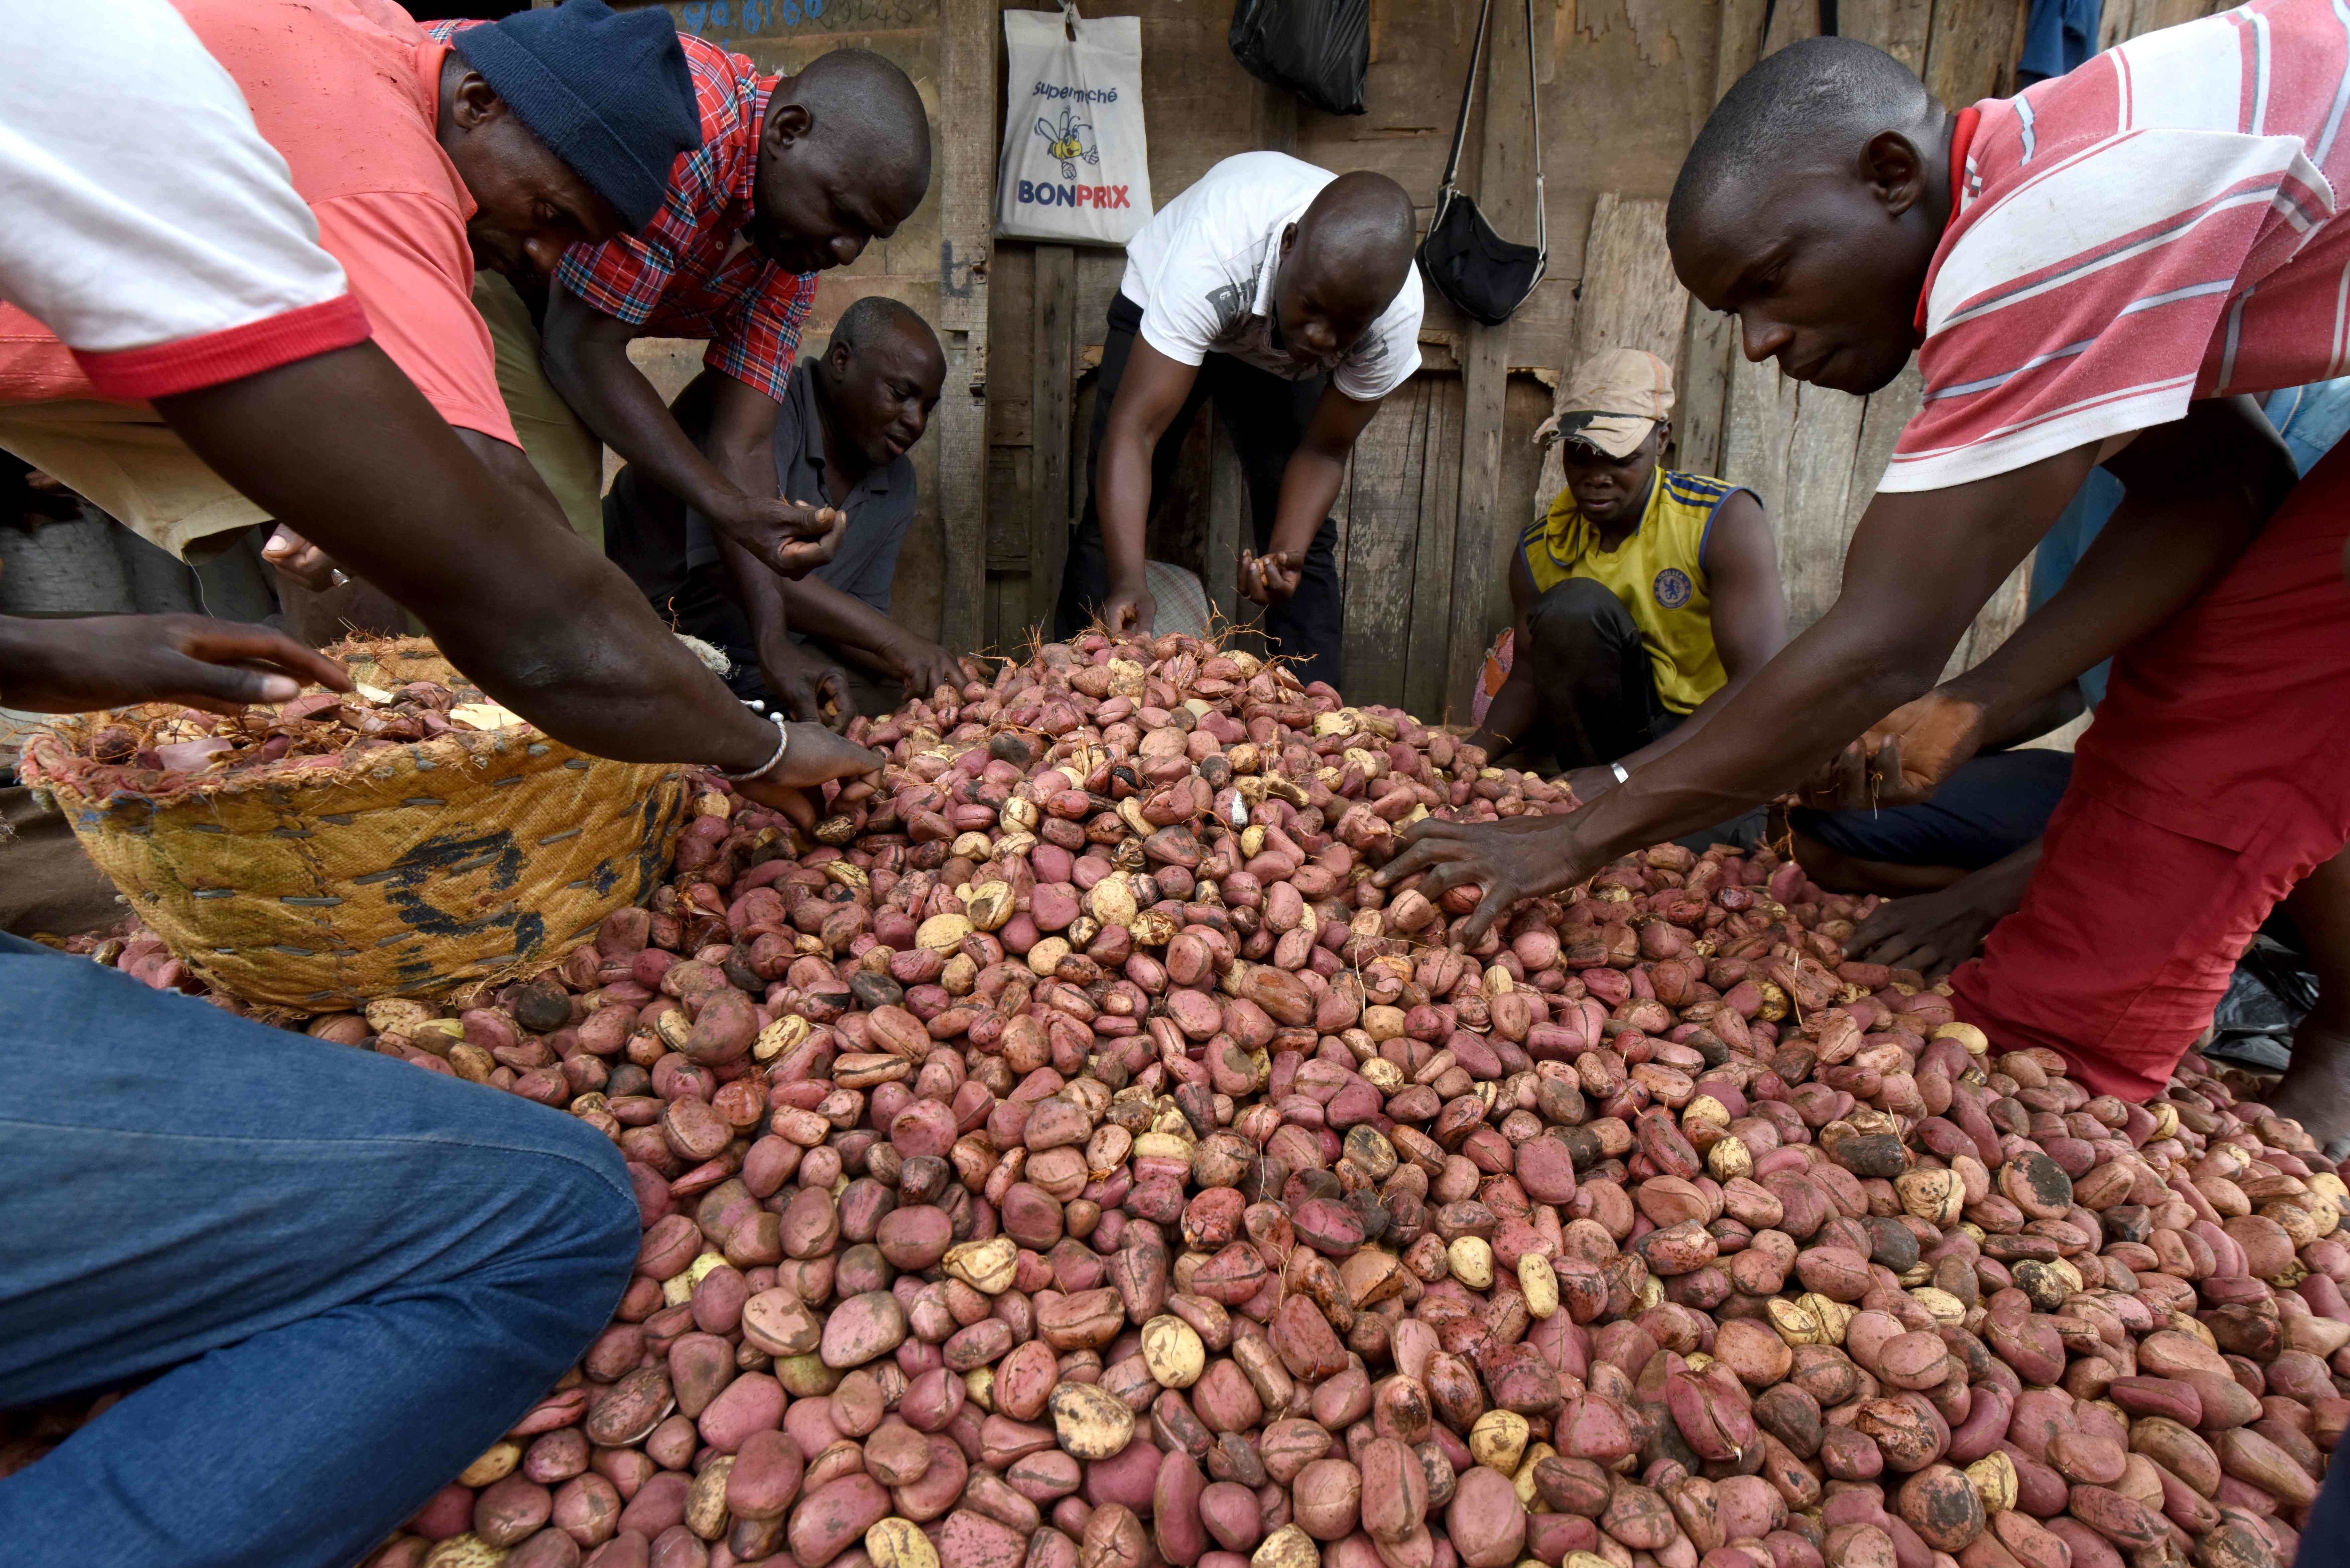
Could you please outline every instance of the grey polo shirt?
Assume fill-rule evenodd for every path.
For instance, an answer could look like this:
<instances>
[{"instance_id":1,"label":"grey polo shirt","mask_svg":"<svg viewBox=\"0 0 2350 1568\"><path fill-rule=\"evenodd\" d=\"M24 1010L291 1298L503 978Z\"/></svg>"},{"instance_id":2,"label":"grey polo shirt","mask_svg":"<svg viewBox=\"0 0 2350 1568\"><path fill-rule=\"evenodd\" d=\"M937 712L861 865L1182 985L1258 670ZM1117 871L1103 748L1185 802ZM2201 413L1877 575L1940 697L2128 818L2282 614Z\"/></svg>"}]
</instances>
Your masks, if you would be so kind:
<instances>
[{"instance_id":1,"label":"grey polo shirt","mask_svg":"<svg viewBox=\"0 0 2350 1568\"><path fill-rule=\"evenodd\" d=\"M919 500L911 458L902 454L887 465L870 472L852 487L842 504L849 519L834 559L809 576L888 615L897 558ZM816 406L812 362L803 359L793 370L774 432L775 462L784 497L821 505L831 504L822 421ZM720 558L710 524L701 514L689 512L686 542L688 568L715 564Z\"/></svg>"}]
</instances>

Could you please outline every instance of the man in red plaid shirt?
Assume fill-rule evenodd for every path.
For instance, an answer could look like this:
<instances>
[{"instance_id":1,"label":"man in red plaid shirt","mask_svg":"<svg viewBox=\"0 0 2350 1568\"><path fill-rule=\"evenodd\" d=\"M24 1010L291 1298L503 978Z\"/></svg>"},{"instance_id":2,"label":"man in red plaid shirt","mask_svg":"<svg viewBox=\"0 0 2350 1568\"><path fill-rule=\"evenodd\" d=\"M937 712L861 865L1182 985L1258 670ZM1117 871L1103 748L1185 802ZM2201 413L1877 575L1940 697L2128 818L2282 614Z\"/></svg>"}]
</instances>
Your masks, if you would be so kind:
<instances>
[{"instance_id":1,"label":"man in red plaid shirt","mask_svg":"<svg viewBox=\"0 0 2350 1568\"><path fill-rule=\"evenodd\" d=\"M688 508L708 520L725 550L795 577L831 557L845 515L779 495L771 441L820 271L854 263L870 239L889 237L926 194L931 169L929 120L914 86L899 67L871 51L842 48L819 57L795 77L763 76L751 60L690 35L681 35L702 116L702 147L678 159L661 212L641 234L569 249L546 282L538 355L547 380L595 436L639 470L637 490L673 507L673 515L648 520L658 533L681 535ZM627 355L629 341L645 336L709 339L704 372L669 408ZM751 573L762 590L746 608L756 618L785 617L780 588L766 573ZM480 23L455 20L431 28L442 39Z\"/></svg>"}]
</instances>

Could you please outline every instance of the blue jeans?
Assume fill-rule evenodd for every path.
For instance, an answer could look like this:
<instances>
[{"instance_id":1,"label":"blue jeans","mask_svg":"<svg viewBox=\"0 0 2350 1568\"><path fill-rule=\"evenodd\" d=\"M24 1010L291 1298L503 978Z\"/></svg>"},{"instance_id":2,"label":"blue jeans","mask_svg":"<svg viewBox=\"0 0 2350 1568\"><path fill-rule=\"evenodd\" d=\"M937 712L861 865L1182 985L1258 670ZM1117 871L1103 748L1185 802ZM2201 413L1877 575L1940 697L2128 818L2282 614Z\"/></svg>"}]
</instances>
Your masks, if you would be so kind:
<instances>
[{"instance_id":1,"label":"blue jeans","mask_svg":"<svg viewBox=\"0 0 2350 1568\"><path fill-rule=\"evenodd\" d=\"M0 1407L151 1378L45 1458L0 1483L0 1563L16 1568L348 1567L497 1438L547 1390L604 1324L629 1276L639 1241L638 1210L619 1152L592 1128L539 1106L373 1054L274 1030L3 935L0 939Z\"/></svg>"}]
</instances>

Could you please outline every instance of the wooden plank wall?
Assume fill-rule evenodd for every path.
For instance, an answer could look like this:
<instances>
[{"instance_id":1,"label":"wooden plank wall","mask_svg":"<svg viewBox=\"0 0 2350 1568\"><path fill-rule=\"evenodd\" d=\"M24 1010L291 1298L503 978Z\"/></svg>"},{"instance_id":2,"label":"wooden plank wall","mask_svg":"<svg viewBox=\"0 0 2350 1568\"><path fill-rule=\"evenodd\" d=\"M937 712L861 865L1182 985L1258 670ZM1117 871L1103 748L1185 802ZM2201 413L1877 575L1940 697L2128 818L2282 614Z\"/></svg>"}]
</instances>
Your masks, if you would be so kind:
<instances>
[{"instance_id":1,"label":"wooden plank wall","mask_svg":"<svg viewBox=\"0 0 2350 1568\"><path fill-rule=\"evenodd\" d=\"M1635 343L1674 361L1680 380L1678 462L1753 483L1782 520L1782 556L1800 622L1833 600L1845 541L1916 392L1901 383L1868 401L1782 383L1774 367L1745 366L1724 324L1689 307L1663 254L1661 209L1682 153L1720 94L1762 55L1815 30L1816 6L1752 0L1536 0L1533 45L1548 194L1549 276L1504 328L1482 328L1432 298L1422 340L1424 368L1367 430L1339 504L1348 696L1461 720L1487 642L1508 618L1504 567L1515 535L1558 486L1556 469L1531 441L1563 370L1599 348ZM1153 194L1162 204L1221 158L1253 147L1279 147L1331 168L1377 168L1401 181L1428 217L1443 167L1477 16L1475 5L1376 5L1367 115L1331 118L1251 81L1228 57L1223 13L1178 0L1103 0L1088 11L1141 17ZM1011 646L1051 615L1068 529L1086 501L1085 448L1106 306L1124 268L1120 253L1003 243L993 267L986 597L988 640ZM1885 47L1960 102L2009 89L2027 0L1844 0L1841 29ZM1233 554L1248 541L1248 509L1229 445L1204 418L1152 512L1150 555L1201 571L1217 613L1247 622L1230 584ZM1461 178L1503 234L1531 238L1534 214L1523 6L1498 5L1482 99L1471 120ZM1050 356L1075 368L1068 393Z\"/></svg>"}]
</instances>

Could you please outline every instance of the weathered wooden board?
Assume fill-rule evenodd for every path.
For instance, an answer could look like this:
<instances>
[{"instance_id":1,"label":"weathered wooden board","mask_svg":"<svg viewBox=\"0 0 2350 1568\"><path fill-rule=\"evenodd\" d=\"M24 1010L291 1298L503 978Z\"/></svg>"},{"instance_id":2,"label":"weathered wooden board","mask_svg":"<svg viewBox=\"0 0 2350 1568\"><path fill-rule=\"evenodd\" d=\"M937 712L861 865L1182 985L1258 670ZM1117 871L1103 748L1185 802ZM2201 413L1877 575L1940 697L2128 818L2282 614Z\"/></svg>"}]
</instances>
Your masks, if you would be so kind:
<instances>
[{"instance_id":1,"label":"weathered wooden board","mask_svg":"<svg viewBox=\"0 0 2350 1568\"><path fill-rule=\"evenodd\" d=\"M1770 0L1722 0L1718 8L1716 47L1708 110L1761 57L1766 16L1775 22Z\"/></svg>"},{"instance_id":2,"label":"weathered wooden board","mask_svg":"<svg viewBox=\"0 0 2350 1568\"><path fill-rule=\"evenodd\" d=\"M1854 454L1863 422L1864 400L1844 392L1782 380L1782 400L1793 400L1795 414L1790 430L1786 488L1773 514L1788 605L1791 632L1814 622L1835 600L1841 581L1843 556L1848 535L1845 526Z\"/></svg>"},{"instance_id":3,"label":"weathered wooden board","mask_svg":"<svg viewBox=\"0 0 2350 1568\"><path fill-rule=\"evenodd\" d=\"M2142 34L2230 9L2230 0L2105 0L2100 25L2099 44L2100 49Z\"/></svg>"},{"instance_id":4,"label":"weathered wooden board","mask_svg":"<svg viewBox=\"0 0 2350 1568\"><path fill-rule=\"evenodd\" d=\"M1344 667L1347 695L1353 701L1400 704L1405 697L1421 496L1418 477L1425 465L1431 382L1418 378L1391 394L1356 443L1350 467L1348 536L1343 560L1345 593Z\"/></svg>"},{"instance_id":5,"label":"weathered wooden board","mask_svg":"<svg viewBox=\"0 0 2350 1568\"><path fill-rule=\"evenodd\" d=\"M1664 199L1604 193L1596 205L1586 251L1583 290L1575 322L1575 348L1579 358L1617 347L1646 349L1671 363L1677 358L1690 296L1674 274L1666 244Z\"/></svg>"},{"instance_id":6,"label":"weathered wooden board","mask_svg":"<svg viewBox=\"0 0 2350 1568\"><path fill-rule=\"evenodd\" d=\"M1466 400L1453 566L1446 687L1447 712L1465 718L1487 648L1488 605L1501 588L1495 531L1508 525L1502 511L1503 431L1510 361L1508 327L1467 327L1463 361ZM1521 234L1532 226L1532 139L1518 132L1529 115L1528 79L1515 69L1497 69L1488 75L1479 130L1481 207L1503 234ZM1524 11L1506 5L1494 6L1490 45L1494 61L1522 61L1527 47Z\"/></svg>"},{"instance_id":7,"label":"weathered wooden board","mask_svg":"<svg viewBox=\"0 0 2350 1568\"><path fill-rule=\"evenodd\" d=\"M2029 0L1934 0L1923 80L1939 99L1954 109L2012 90L2019 17Z\"/></svg>"},{"instance_id":8,"label":"weathered wooden board","mask_svg":"<svg viewBox=\"0 0 2350 1568\"><path fill-rule=\"evenodd\" d=\"M1426 459L1418 476L1419 525L1413 576L1412 614L1409 630L1404 707L1416 715L1439 715L1444 711L1447 649L1451 631L1451 566L1454 556L1463 414L1463 383L1458 375L1427 375L1420 379L1428 393Z\"/></svg>"},{"instance_id":9,"label":"weathered wooden board","mask_svg":"<svg viewBox=\"0 0 2350 1568\"><path fill-rule=\"evenodd\" d=\"M1933 8L1931 0L1840 0L1838 27L1839 35L1868 42L1887 51L1922 78L1926 64Z\"/></svg>"},{"instance_id":10,"label":"weathered wooden board","mask_svg":"<svg viewBox=\"0 0 2350 1568\"><path fill-rule=\"evenodd\" d=\"M1737 323L1730 317L1706 309L1692 299L1690 306L1685 337L1677 371L1674 465L1683 471L1711 474L1721 472L1731 360L1737 353Z\"/></svg>"},{"instance_id":11,"label":"weathered wooden board","mask_svg":"<svg viewBox=\"0 0 2350 1568\"><path fill-rule=\"evenodd\" d=\"M1212 432L1206 541L1202 553L1201 579L1213 615L1222 622L1234 624L1254 621L1258 607L1238 596L1236 575L1239 552L1252 531L1244 479L1229 427L1210 410Z\"/></svg>"},{"instance_id":12,"label":"weathered wooden board","mask_svg":"<svg viewBox=\"0 0 2350 1568\"><path fill-rule=\"evenodd\" d=\"M1030 243L1009 241L994 244L990 267L991 320L986 412L988 451L982 646L1003 647L1027 619L1027 545L1034 520L1033 314L1035 246ZM1006 308L1006 296L1017 300L1017 308Z\"/></svg>"},{"instance_id":13,"label":"weathered wooden board","mask_svg":"<svg viewBox=\"0 0 2350 1568\"><path fill-rule=\"evenodd\" d=\"M1783 0L1770 13L1768 32L1763 40L1758 57L1766 57L1795 41L1818 36L1818 5L1804 0Z\"/></svg>"},{"instance_id":14,"label":"weathered wooden board","mask_svg":"<svg viewBox=\"0 0 2350 1568\"><path fill-rule=\"evenodd\" d=\"M1781 376L1775 363L1752 364L1740 355L1731 361L1722 446L1716 474L1753 489L1772 515L1782 538L1782 563L1785 563L1789 456L1795 418L1795 385Z\"/></svg>"},{"instance_id":15,"label":"weathered wooden board","mask_svg":"<svg viewBox=\"0 0 2350 1568\"><path fill-rule=\"evenodd\" d=\"M1076 254L1070 246L1043 244L1035 247L1031 369L1033 511L1024 565L1029 579L1024 625L1047 619L1070 525L1070 468L1073 452L1083 451L1072 427L1076 373Z\"/></svg>"},{"instance_id":16,"label":"weathered wooden board","mask_svg":"<svg viewBox=\"0 0 2350 1568\"><path fill-rule=\"evenodd\" d=\"M989 362L988 244L993 204L995 95L1000 24L994 0L940 0L940 69L935 117L941 131L934 180L940 209L938 330L948 367L931 440L938 467L935 493L940 521L937 631L941 644L957 652L980 647L986 637L983 610L988 504L987 394Z\"/></svg>"},{"instance_id":17,"label":"weathered wooden board","mask_svg":"<svg viewBox=\"0 0 2350 1568\"><path fill-rule=\"evenodd\" d=\"M1893 382L1868 397L1854 455L1843 535L1848 539L1872 498L1888 463L1899 433L1922 404L1923 381L1913 361Z\"/></svg>"}]
</instances>

